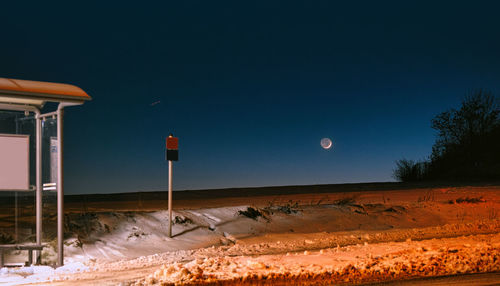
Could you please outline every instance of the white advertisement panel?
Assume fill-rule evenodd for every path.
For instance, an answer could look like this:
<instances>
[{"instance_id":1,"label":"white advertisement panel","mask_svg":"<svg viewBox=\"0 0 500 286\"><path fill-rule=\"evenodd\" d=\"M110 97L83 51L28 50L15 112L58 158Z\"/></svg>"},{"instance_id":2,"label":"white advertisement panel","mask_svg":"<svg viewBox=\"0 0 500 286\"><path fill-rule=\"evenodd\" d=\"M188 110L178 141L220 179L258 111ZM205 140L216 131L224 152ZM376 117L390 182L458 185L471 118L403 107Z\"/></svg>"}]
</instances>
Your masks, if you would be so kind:
<instances>
[{"instance_id":1,"label":"white advertisement panel","mask_svg":"<svg viewBox=\"0 0 500 286\"><path fill-rule=\"evenodd\" d=\"M51 183L57 183L57 179L58 161L58 155L57 148L58 142L57 137L50 137L50 173Z\"/></svg>"},{"instance_id":2,"label":"white advertisement panel","mask_svg":"<svg viewBox=\"0 0 500 286\"><path fill-rule=\"evenodd\" d=\"M0 134L0 190L21 190L25 191L29 189L29 135L22 135Z\"/></svg>"}]
</instances>

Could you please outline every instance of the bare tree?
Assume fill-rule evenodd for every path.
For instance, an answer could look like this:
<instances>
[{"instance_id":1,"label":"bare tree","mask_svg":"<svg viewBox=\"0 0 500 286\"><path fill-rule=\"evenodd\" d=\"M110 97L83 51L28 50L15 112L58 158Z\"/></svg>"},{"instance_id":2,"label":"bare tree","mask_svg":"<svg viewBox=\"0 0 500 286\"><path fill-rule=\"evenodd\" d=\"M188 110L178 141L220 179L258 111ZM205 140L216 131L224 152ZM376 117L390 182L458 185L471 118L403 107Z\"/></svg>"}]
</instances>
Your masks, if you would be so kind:
<instances>
[{"instance_id":1,"label":"bare tree","mask_svg":"<svg viewBox=\"0 0 500 286\"><path fill-rule=\"evenodd\" d=\"M499 140L493 135L500 126L500 107L498 99L494 97L491 92L480 89L467 93L459 110L451 109L441 113L434 118L431 123L432 128L438 131L437 139L433 147L431 158L431 168L434 177L439 177L446 173L451 176L464 176L476 177L487 168L495 151L492 142Z\"/></svg>"}]
</instances>

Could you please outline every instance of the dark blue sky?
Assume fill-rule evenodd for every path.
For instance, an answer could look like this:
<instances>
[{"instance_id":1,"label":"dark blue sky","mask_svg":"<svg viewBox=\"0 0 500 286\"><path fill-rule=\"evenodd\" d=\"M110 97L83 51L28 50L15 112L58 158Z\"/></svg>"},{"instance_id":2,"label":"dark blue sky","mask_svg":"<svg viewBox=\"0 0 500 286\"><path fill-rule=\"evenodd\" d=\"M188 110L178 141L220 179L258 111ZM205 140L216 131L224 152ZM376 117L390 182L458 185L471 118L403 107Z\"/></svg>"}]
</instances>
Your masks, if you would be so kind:
<instances>
[{"instance_id":1,"label":"dark blue sky","mask_svg":"<svg viewBox=\"0 0 500 286\"><path fill-rule=\"evenodd\" d=\"M500 86L500 3L478 1L463 3L456 1L359 1L349 4L332 1L269 1L245 3L238 1L164 1L160 4L141 1L128 4L121 2L69 2L56 3L2 3L2 29L0 77L71 83L80 86L93 97L93 101L67 110L65 120L65 158L66 194L161 190L166 188L166 164L164 160L164 139L171 131L180 138L180 161L174 165L174 190L228 187L390 181L395 159L423 159L430 154L435 134L430 127L430 119L441 111L458 106L464 94L472 88L488 88L498 95ZM330 137L334 142L334 148L325 152L319 145L321 137Z\"/></svg>"}]
</instances>

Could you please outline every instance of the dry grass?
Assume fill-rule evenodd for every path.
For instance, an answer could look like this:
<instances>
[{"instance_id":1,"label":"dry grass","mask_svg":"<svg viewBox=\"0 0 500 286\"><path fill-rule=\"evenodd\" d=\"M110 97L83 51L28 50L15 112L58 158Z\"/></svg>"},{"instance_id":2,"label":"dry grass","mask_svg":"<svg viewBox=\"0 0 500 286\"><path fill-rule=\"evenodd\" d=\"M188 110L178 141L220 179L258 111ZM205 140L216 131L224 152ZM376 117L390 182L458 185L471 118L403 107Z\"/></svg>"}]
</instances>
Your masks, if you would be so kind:
<instances>
[{"instance_id":1,"label":"dry grass","mask_svg":"<svg viewBox=\"0 0 500 286\"><path fill-rule=\"evenodd\" d=\"M263 213L257 208L249 207L247 207L247 209L243 211L238 211L238 214L256 220L259 218L257 217L263 217Z\"/></svg>"},{"instance_id":2,"label":"dry grass","mask_svg":"<svg viewBox=\"0 0 500 286\"><path fill-rule=\"evenodd\" d=\"M424 195L419 197L418 200L419 204L421 202L434 202L435 200L435 195L434 191L430 190L431 191L427 191Z\"/></svg>"},{"instance_id":3,"label":"dry grass","mask_svg":"<svg viewBox=\"0 0 500 286\"><path fill-rule=\"evenodd\" d=\"M351 205L356 203L356 197L354 196L347 196L340 199L334 201L333 204L336 205L340 206Z\"/></svg>"},{"instance_id":4,"label":"dry grass","mask_svg":"<svg viewBox=\"0 0 500 286\"><path fill-rule=\"evenodd\" d=\"M456 204L467 203L483 203L487 201L485 200L484 200L482 196L478 198L476 197L470 197L466 196L468 197L462 198L464 197L453 200L450 200L449 203L451 204L458 203Z\"/></svg>"},{"instance_id":5,"label":"dry grass","mask_svg":"<svg viewBox=\"0 0 500 286\"><path fill-rule=\"evenodd\" d=\"M494 220L498 219L499 211L495 208L490 208L490 210L488 212L488 219L493 220Z\"/></svg>"}]
</instances>

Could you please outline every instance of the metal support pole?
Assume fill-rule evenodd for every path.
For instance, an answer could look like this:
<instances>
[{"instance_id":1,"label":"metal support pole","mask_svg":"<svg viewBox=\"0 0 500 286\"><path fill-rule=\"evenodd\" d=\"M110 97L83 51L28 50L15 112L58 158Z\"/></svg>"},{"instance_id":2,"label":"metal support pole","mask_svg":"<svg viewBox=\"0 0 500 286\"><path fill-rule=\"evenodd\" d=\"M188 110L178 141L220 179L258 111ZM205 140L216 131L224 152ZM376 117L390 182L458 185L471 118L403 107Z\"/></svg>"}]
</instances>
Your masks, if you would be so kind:
<instances>
[{"instance_id":1,"label":"metal support pole","mask_svg":"<svg viewBox=\"0 0 500 286\"><path fill-rule=\"evenodd\" d=\"M57 192L57 231L58 253L58 258L57 262L58 266L63 266L64 262L63 236L64 214L64 200L63 177L63 115L64 111L61 103L60 102L57 112L57 130L58 146L57 147L58 161Z\"/></svg>"},{"instance_id":2,"label":"metal support pole","mask_svg":"<svg viewBox=\"0 0 500 286\"><path fill-rule=\"evenodd\" d=\"M18 192L16 191L14 192L15 198L15 206L14 213L15 219L14 218L15 237L15 242L17 245L19 237L18 236ZM16 129L15 134L19 134L19 120L16 115L15 126Z\"/></svg>"},{"instance_id":3,"label":"metal support pole","mask_svg":"<svg viewBox=\"0 0 500 286\"><path fill-rule=\"evenodd\" d=\"M15 240L14 238L16 245L19 241L18 228L18 193L19 192L15 191L15 209L14 214L15 212Z\"/></svg>"},{"instance_id":4,"label":"metal support pole","mask_svg":"<svg viewBox=\"0 0 500 286\"><path fill-rule=\"evenodd\" d=\"M169 227L168 234L171 239L172 235L172 171L173 165L171 160L169 160L168 163L168 202L169 222Z\"/></svg>"},{"instance_id":5,"label":"metal support pole","mask_svg":"<svg viewBox=\"0 0 500 286\"><path fill-rule=\"evenodd\" d=\"M40 114L39 112L35 115L36 121L36 244L40 245L42 242L42 149L42 130ZM35 264L39 264L41 261L41 251L37 250L35 253Z\"/></svg>"}]
</instances>

